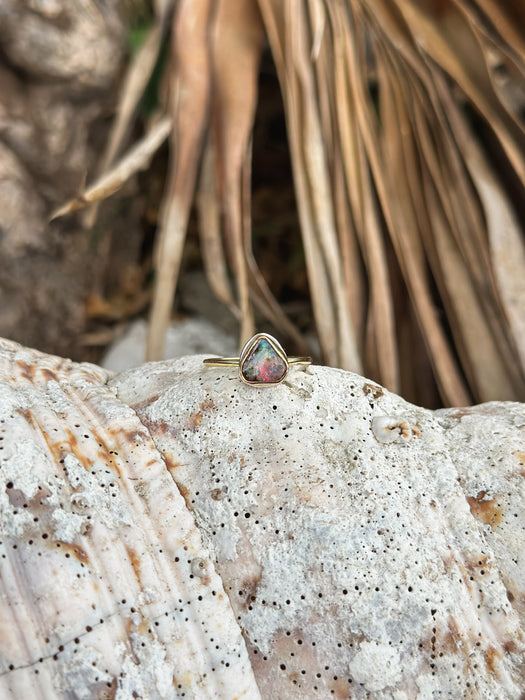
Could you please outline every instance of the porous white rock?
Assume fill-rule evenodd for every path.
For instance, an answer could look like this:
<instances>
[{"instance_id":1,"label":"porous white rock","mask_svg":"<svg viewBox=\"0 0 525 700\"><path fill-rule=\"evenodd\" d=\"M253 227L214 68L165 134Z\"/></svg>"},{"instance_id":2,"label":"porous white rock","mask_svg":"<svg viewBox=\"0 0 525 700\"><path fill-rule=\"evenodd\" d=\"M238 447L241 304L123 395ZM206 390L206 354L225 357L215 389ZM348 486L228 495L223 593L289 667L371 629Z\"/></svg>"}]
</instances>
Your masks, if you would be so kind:
<instances>
[{"instance_id":1,"label":"porous white rock","mask_svg":"<svg viewBox=\"0 0 525 700\"><path fill-rule=\"evenodd\" d=\"M120 401L107 383L110 374L90 364L79 365L35 352L23 351L13 343L2 342L0 356L0 521L0 696L2 700L28 698L152 698L260 698L242 634L195 522L149 434L133 410ZM205 563L206 576L194 577L191 562L197 558Z\"/></svg>"},{"instance_id":2,"label":"porous white rock","mask_svg":"<svg viewBox=\"0 0 525 700\"><path fill-rule=\"evenodd\" d=\"M119 697L269 698L411 698L450 697L519 699L524 691L525 611L525 406L502 402L434 412L418 408L357 375L327 368L292 369L282 384L261 388L241 384L235 368L205 368L201 356L145 365L115 376L91 365L79 365L3 343L0 359L0 438L0 511L2 520L0 626L0 697L101 697L105 691Z\"/></svg>"},{"instance_id":3,"label":"porous white rock","mask_svg":"<svg viewBox=\"0 0 525 700\"><path fill-rule=\"evenodd\" d=\"M434 412L418 408L357 375L323 367L292 370L282 384L257 389L240 383L235 368L204 368L198 356L171 363L152 364L123 374L110 381L121 400L132 405L150 432L199 527L242 629L263 698L348 697L429 697L433 694L454 697L519 698L525 687L523 672L525 564L525 406L505 403Z\"/></svg>"}]
</instances>

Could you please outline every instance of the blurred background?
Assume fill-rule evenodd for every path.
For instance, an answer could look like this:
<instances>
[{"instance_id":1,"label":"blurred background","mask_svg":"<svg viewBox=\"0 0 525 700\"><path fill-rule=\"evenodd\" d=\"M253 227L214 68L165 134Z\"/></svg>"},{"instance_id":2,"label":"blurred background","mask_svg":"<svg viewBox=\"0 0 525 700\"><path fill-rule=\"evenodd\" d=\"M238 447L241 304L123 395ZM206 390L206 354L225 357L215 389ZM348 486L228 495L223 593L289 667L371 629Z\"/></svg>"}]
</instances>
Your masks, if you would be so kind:
<instances>
[{"instance_id":1,"label":"blurred background","mask_svg":"<svg viewBox=\"0 0 525 700\"><path fill-rule=\"evenodd\" d=\"M312 354L316 362L359 372L418 404L431 407L495 400L525 400L525 2L511 0L80 0L2 0L0 16L0 335L42 350L119 369L143 361L194 352L232 354L256 331L274 333L290 354Z\"/></svg>"}]
</instances>

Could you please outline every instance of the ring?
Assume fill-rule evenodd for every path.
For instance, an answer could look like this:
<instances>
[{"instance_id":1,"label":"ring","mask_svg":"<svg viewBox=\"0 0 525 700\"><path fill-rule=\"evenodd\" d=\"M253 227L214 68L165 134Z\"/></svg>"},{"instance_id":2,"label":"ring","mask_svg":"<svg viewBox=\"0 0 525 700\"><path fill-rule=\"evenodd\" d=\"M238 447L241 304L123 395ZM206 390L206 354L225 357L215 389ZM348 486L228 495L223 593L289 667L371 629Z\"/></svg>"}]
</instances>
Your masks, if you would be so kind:
<instances>
[{"instance_id":1,"label":"ring","mask_svg":"<svg viewBox=\"0 0 525 700\"><path fill-rule=\"evenodd\" d=\"M239 357L208 358L203 361L205 365L214 367L233 366L238 367L240 379L244 382L251 385L267 385L280 383L284 380L289 370L290 365L311 365L311 357L288 357L279 342L271 335L264 333L259 333L252 337L244 346Z\"/></svg>"}]
</instances>

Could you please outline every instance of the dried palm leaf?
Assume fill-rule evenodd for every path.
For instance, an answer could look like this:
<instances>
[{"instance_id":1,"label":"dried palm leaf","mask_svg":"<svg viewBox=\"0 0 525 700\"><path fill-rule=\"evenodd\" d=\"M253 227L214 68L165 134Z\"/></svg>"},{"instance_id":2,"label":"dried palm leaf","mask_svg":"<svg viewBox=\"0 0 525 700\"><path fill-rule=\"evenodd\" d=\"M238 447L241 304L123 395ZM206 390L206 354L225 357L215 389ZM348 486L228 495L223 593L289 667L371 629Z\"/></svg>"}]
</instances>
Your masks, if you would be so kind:
<instances>
[{"instance_id":1,"label":"dried palm leaf","mask_svg":"<svg viewBox=\"0 0 525 700\"><path fill-rule=\"evenodd\" d=\"M115 172L119 169L114 167L115 161L125 144L135 119L139 104L150 80L169 26L171 15L173 11L174 0L156 0L154 4L155 22L136 53L132 58L124 79L118 101L116 115L110 131L105 151L98 165L99 180L105 182L110 176L110 171ZM99 212L99 203L113 192L109 191L105 194L101 193L91 200L95 202L84 212L83 221L85 228L94 228ZM109 231L99 240L97 252L100 260L107 263L111 248L112 236ZM101 289L107 266L101 263L95 273L96 277L94 287ZM87 191L83 197L89 200ZM125 178L129 177L134 173L130 172Z\"/></svg>"},{"instance_id":2,"label":"dried palm leaf","mask_svg":"<svg viewBox=\"0 0 525 700\"><path fill-rule=\"evenodd\" d=\"M252 252L250 204L251 140L257 97L257 72L265 33L268 40L281 87L296 194L314 314L323 357L330 364L367 373L385 385L418 401L435 402L434 384L445 404L464 404L473 400L525 399L525 242L515 205L525 194L525 142L523 118L525 70L525 10L511 0L314 0L220 0L197 3L180 0L173 21L168 110L173 122L170 169L156 250L156 278L148 356L160 357L176 284L188 218L198 180L198 204L204 264L212 288L239 318L241 341L254 331L253 301L280 331L302 342L298 332L283 313L260 272ZM108 152L114 154L137 100L138 90L122 112ZM160 19L146 51L151 66L166 19ZM166 18L171 3L166 0L157 17ZM229 272L233 272L235 291L230 287Z\"/></svg>"},{"instance_id":3,"label":"dried palm leaf","mask_svg":"<svg viewBox=\"0 0 525 700\"><path fill-rule=\"evenodd\" d=\"M226 256L221 235L220 212L220 201L217 189L216 178L215 149L210 134L204 151L197 197L197 204L199 215L199 229L204 267L210 286L217 298L229 307L237 318L241 316L238 307L235 303L228 276Z\"/></svg>"},{"instance_id":4,"label":"dried palm leaf","mask_svg":"<svg viewBox=\"0 0 525 700\"><path fill-rule=\"evenodd\" d=\"M171 136L171 160L155 254L156 282L148 338L147 355L150 360L163 358L165 338L182 255L182 251L198 172L200 147L204 140L207 126L211 75L208 42L208 29L212 8L210 0L196 4L188 0L180 1L175 15L172 36L172 56L169 110L173 119L173 128Z\"/></svg>"},{"instance_id":5,"label":"dried palm leaf","mask_svg":"<svg viewBox=\"0 0 525 700\"><path fill-rule=\"evenodd\" d=\"M214 4L202 3L197 10L192 2L180 2L174 21L172 48L173 60L169 77L171 93L169 108L173 119L171 174L165 197L165 204L156 252L157 279L148 340L148 358L153 359L162 357L166 331L181 258L183 244L199 166L202 160L204 169L200 182L200 223L212 227L202 234L203 244L210 246L206 253L208 274L212 286L237 314L240 322L240 344L253 335L254 325L251 297L280 331L295 339L297 345L304 345L301 336L281 310L259 272L251 251L251 231L249 181L251 154L251 135L257 97L257 78L263 39L263 27L256 3L251 0L221 0ZM236 299L232 301L224 261L229 260L236 282ZM219 239L219 217L224 223L224 242ZM214 164L216 184L212 182L211 169Z\"/></svg>"},{"instance_id":6,"label":"dried palm leaf","mask_svg":"<svg viewBox=\"0 0 525 700\"><path fill-rule=\"evenodd\" d=\"M153 122L150 128L142 139L131 148L114 166L110 168L98 179L77 196L59 207L50 217L50 221L63 216L68 213L82 209L92 204L106 199L121 189L124 184L136 173L147 168L153 155L170 134L172 126L170 117L165 116Z\"/></svg>"},{"instance_id":7,"label":"dried palm leaf","mask_svg":"<svg viewBox=\"0 0 525 700\"><path fill-rule=\"evenodd\" d=\"M519 398L524 396L523 323L525 300L519 273L505 265L508 275L498 273L489 241L503 225L513 232L505 235L511 259L522 260L523 237L502 186L495 189L503 197L500 208L493 200L489 212L486 182L474 174L452 123L461 120L465 139L475 139L461 113L461 104L469 101L491 128L514 175L524 184L523 124L495 80L494 67L502 62L516 74L523 74L520 33L514 30L508 44L495 25L509 27L509 7L491 13L472 2L418 2L407 0L336 3L319 0L309 3L307 16L296 3L259 0L282 86L303 235L313 251L309 272L320 337L335 351L337 365L348 366L335 339L341 337L341 321L331 283L340 281L333 264L323 279L323 248L336 221L340 255L345 249L355 270L361 266L353 244L358 241L369 297L358 295L360 306L347 308L367 368L389 386L397 385L399 373L397 353L401 319L396 319L398 339L394 327L392 264L385 253L391 243L425 342L443 401L456 404L499 397ZM338 209L332 220L322 214L336 203ZM439 316L440 307L447 313L446 324ZM316 191L323 203L316 211ZM334 356L323 345L328 360ZM484 171L491 171L485 158Z\"/></svg>"}]
</instances>

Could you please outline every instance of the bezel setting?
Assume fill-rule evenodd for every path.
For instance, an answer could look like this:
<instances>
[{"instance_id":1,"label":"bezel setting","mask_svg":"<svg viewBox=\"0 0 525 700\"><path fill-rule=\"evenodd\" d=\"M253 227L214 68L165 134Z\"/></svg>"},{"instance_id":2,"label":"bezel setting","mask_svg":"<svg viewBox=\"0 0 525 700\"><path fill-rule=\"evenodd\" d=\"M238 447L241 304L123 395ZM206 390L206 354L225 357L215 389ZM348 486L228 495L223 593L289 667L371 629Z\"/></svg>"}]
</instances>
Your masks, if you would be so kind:
<instances>
[{"instance_id":1,"label":"bezel setting","mask_svg":"<svg viewBox=\"0 0 525 700\"><path fill-rule=\"evenodd\" d=\"M289 364L287 356L284 350L280 344L274 337L269 334L263 333L259 333L254 336L244 345L239 358L239 375L241 380L246 384L260 386L272 386L282 382L287 376L289 369ZM263 381L257 380L253 381L246 378L243 373L246 364L258 346L262 341L266 341L270 346L276 355L282 362L284 366L284 371L282 375L274 381Z\"/></svg>"}]
</instances>

